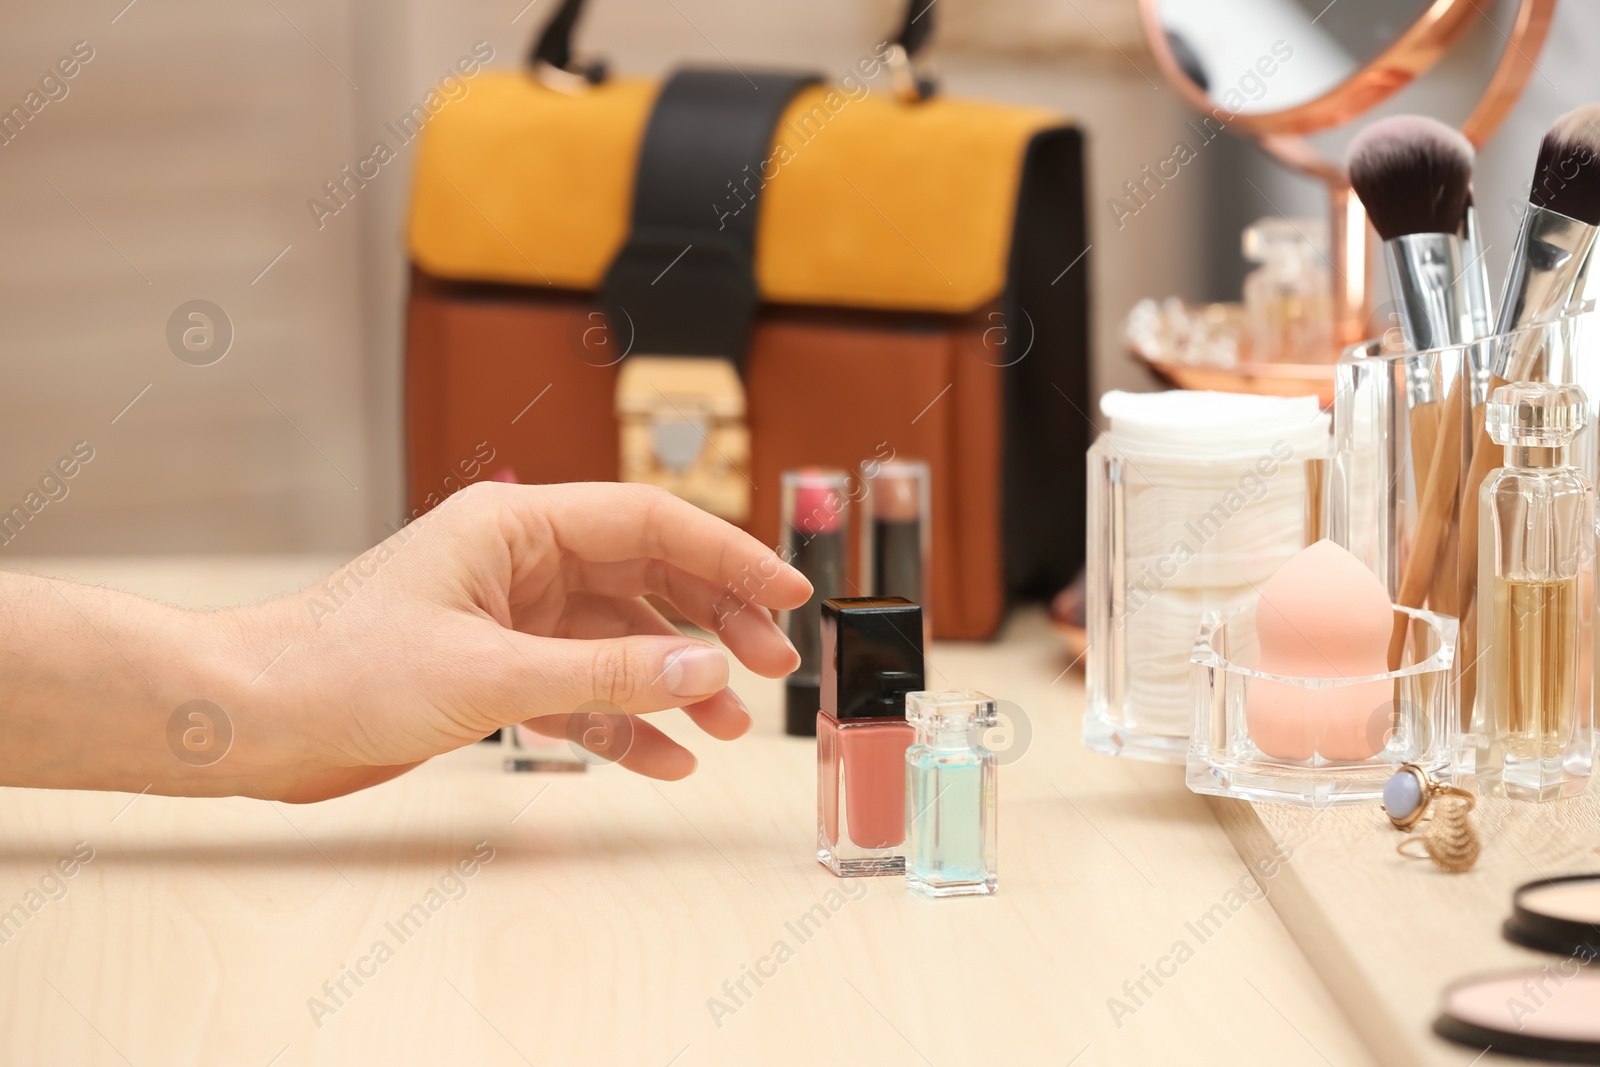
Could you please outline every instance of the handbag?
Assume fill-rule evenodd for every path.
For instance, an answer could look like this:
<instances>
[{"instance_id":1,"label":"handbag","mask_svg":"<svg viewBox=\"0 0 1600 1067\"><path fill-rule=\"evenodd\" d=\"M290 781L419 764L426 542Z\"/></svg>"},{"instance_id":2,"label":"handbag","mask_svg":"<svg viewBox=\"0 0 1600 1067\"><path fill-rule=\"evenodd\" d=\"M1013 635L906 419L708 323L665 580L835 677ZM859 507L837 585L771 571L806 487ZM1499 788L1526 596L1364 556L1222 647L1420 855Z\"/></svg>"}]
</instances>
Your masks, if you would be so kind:
<instances>
[{"instance_id":1,"label":"handbag","mask_svg":"<svg viewBox=\"0 0 1600 1067\"><path fill-rule=\"evenodd\" d=\"M574 61L570 43L583 0L565 0L536 41L526 70L481 72L466 95L432 116L421 133L408 220L410 274L405 343L405 423L409 498L419 512L439 502L467 473L526 481L652 480L778 544L780 473L807 465L849 469L890 456L925 460L931 468L932 569L929 611L937 637L980 638L994 634L1012 597L1049 597L1073 578L1084 559L1085 454L1091 436L1082 134L1052 110L941 96L917 57L932 29L932 1L912 0L900 30L833 82L799 71L683 68L661 81L609 76L602 64ZM869 80L887 69L893 92Z\"/></svg>"}]
</instances>

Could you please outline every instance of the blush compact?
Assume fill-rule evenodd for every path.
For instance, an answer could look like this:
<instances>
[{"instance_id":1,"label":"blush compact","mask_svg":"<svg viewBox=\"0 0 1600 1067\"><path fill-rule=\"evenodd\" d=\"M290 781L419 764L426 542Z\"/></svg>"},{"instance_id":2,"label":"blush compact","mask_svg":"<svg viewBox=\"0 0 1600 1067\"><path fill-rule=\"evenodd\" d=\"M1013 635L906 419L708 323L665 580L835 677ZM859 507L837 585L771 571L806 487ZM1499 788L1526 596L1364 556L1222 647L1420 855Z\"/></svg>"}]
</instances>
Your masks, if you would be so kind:
<instances>
[{"instance_id":1,"label":"blush compact","mask_svg":"<svg viewBox=\"0 0 1600 1067\"><path fill-rule=\"evenodd\" d=\"M1600 874L1581 874L1539 880L1522 885L1514 892L1512 916L1505 921L1503 931L1507 939L1528 948L1591 960L1600 955Z\"/></svg>"},{"instance_id":2,"label":"blush compact","mask_svg":"<svg viewBox=\"0 0 1600 1067\"><path fill-rule=\"evenodd\" d=\"M1568 959L1557 965L1480 975L1456 983L1445 990L1443 1006L1433 1028L1439 1036L1475 1049L1558 1062L1600 1064L1600 975L1585 972L1578 960Z\"/></svg>"}]
</instances>

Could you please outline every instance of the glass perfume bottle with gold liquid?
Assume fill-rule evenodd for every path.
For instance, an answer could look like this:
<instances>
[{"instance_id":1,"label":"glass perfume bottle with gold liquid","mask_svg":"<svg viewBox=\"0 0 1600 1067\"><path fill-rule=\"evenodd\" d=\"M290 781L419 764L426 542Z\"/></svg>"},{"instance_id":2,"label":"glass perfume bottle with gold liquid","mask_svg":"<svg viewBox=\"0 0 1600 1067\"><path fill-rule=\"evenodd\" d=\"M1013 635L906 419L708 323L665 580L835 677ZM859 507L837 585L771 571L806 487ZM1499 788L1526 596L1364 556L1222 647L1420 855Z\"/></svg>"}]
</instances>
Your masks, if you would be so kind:
<instances>
[{"instance_id":1,"label":"glass perfume bottle with gold liquid","mask_svg":"<svg viewBox=\"0 0 1600 1067\"><path fill-rule=\"evenodd\" d=\"M1494 442L1504 448L1504 466L1490 473L1480 490L1479 628L1479 695L1474 715L1475 773L1484 791L1517 799L1541 801L1581 793L1590 775L1593 745L1590 638L1592 619L1594 546L1593 486L1572 459L1573 446L1587 422L1587 399L1580 386L1523 382L1496 388L1487 409L1487 429Z\"/></svg>"}]
</instances>

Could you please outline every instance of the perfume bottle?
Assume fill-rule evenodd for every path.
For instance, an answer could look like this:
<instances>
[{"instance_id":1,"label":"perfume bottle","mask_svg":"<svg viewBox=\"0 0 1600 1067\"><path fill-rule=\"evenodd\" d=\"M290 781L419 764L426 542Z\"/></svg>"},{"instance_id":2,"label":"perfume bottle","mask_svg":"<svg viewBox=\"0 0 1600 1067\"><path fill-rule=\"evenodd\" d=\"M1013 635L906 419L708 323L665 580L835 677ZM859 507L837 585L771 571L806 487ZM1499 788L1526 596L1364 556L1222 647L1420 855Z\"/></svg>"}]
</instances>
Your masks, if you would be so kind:
<instances>
[{"instance_id":1,"label":"perfume bottle","mask_svg":"<svg viewBox=\"0 0 1600 1067\"><path fill-rule=\"evenodd\" d=\"M999 724L994 700L981 692L965 691L911 693L907 698L907 717L916 732L916 742L906 753L907 852L905 868L909 888L929 897L992 894L996 888L996 755L981 744L983 731Z\"/></svg>"},{"instance_id":2,"label":"perfume bottle","mask_svg":"<svg viewBox=\"0 0 1600 1067\"><path fill-rule=\"evenodd\" d=\"M1251 358L1255 361L1326 362L1333 356L1331 285L1317 245L1325 242L1325 226L1318 221L1263 218L1245 229L1241 240L1245 258L1262 265L1247 275L1242 289L1251 338Z\"/></svg>"},{"instance_id":3,"label":"perfume bottle","mask_svg":"<svg viewBox=\"0 0 1600 1067\"><path fill-rule=\"evenodd\" d=\"M818 860L840 877L900 874L905 870L906 754L915 733L906 719L906 694L924 688L923 629L920 607L901 597L825 599L821 606L821 707L816 717L818 764Z\"/></svg>"},{"instance_id":4,"label":"perfume bottle","mask_svg":"<svg viewBox=\"0 0 1600 1067\"><path fill-rule=\"evenodd\" d=\"M1479 614L1481 683L1474 715L1475 773L1485 791L1517 799L1542 801L1580 793L1590 777L1593 736L1587 677L1579 677L1592 615L1579 590L1591 589L1594 545L1592 483L1573 462L1572 445L1587 421L1587 397L1577 385L1520 382L1495 389L1485 419L1490 437L1505 449L1503 467L1490 473L1480 492Z\"/></svg>"}]
</instances>

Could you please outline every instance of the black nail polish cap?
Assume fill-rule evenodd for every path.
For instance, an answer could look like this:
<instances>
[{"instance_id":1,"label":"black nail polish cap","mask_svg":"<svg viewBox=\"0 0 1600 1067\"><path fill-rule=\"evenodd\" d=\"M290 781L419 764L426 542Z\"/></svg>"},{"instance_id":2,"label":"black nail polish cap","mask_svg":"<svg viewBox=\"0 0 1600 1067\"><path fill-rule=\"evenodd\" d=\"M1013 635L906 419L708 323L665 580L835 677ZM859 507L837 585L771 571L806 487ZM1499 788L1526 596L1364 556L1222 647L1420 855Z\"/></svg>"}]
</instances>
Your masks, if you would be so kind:
<instances>
[{"instance_id":1,"label":"black nail polish cap","mask_svg":"<svg viewBox=\"0 0 1600 1067\"><path fill-rule=\"evenodd\" d=\"M821 710L841 722L880 719L904 719L906 693L925 689L922 609L904 597L826 598L821 604Z\"/></svg>"}]
</instances>

